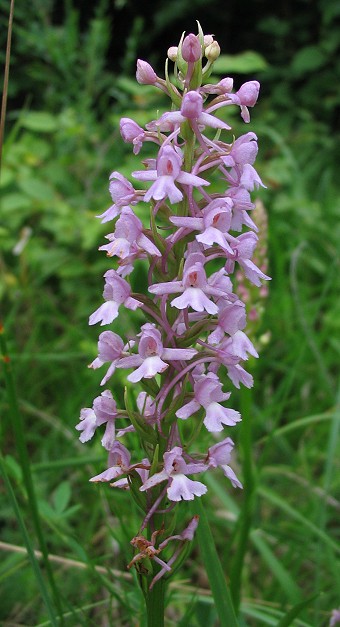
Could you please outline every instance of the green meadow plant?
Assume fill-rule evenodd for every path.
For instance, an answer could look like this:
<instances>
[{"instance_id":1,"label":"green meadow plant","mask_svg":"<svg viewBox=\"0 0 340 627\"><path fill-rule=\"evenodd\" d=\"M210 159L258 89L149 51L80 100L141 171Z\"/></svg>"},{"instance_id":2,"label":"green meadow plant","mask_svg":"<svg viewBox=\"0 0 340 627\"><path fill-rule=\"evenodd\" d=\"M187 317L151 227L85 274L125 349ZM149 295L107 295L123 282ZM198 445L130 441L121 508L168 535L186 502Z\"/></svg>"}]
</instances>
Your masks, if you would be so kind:
<instances>
[{"instance_id":1,"label":"green meadow plant","mask_svg":"<svg viewBox=\"0 0 340 627\"><path fill-rule=\"evenodd\" d=\"M89 324L109 325L121 316L120 334L105 329L99 336L98 356L90 365L94 370L108 363L108 369L101 382L105 389L93 402L92 408L82 409L78 427L82 443L91 440L97 429L106 425L101 444L108 452L108 468L90 479L96 483L108 482L113 489L126 490L141 512L141 518L131 542L134 552L127 569L135 568L145 599L149 627L164 625L165 584L180 567L188 553L197 528L201 524L201 539L206 546L205 560L221 624L237 625L236 613L216 554L201 504L194 506L195 515L188 518L181 502L196 501L208 491L203 477L219 466L234 488L243 488L232 467L233 440L223 431L236 425L242 419L239 412L225 405L232 393L223 389L222 373L226 372L229 380L235 387L253 387L253 377L243 366L249 356L258 357L257 351L245 333L246 323L245 303L232 289L236 265L249 282L258 288L269 278L252 260L258 239L258 229L251 216L254 206L249 193L264 185L253 166L258 150L256 133L248 132L235 139L230 133L232 127L214 114L224 107L238 106L244 123L250 122L249 108L256 104L260 87L257 81L246 82L234 93L232 78L223 78L215 84L208 83L214 63L221 53L218 42L199 28L198 35L183 35L178 46L169 48L163 80L146 61L137 60L137 83L155 86L171 99L171 108L143 128L130 118L121 118L120 129L123 140L131 144L137 156L148 141L156 148L156 155L143 161L145 169L132 172L133 179L152 184L137 190L119 171L111 172L109 186L113 204L99 217L103 223L113 222L112 232L107 235L108 243L100 246L115 263L105 274L104 302L90 317ZM144 322L136 336L125 337L123 321L125 308L143 312ZM128 370L123 407L118 406L108 383L119 369ZM147 284L134 292L129 281L138 260L147 260ZM150 218L146 226L136 214L136 208L145 202ZM204 429L214 438L209 449L205 449ZM144 456L135 458L136 436ZM215 191L214 182L222 178L224 191ZM169 60L174 63L174 77L169 79Z\"/></svg>"},{"instance_id":2,"label":"green meadow plant","mask_svg":"<svg viewBox=\"0 0 340 627\"><path fill-rule=\"evenodd\" d=\"M325 122L325 107L335 119L336 111L320 82L337 97L331 65L322 75L304 61L317 59L312 49L299 56L301 82L296 83L287 58L287 39L282 42L284 74L278 72L266 52L267 68L251 51L237 56L220 55L199 87L182 90L187 61L177 60L177 75L168 80L179 93L179 103L167 107L163 90L104 72L109 30L104 1L96 4L87 35L83 19L68 1L59 20L50 1L16 4L7 124L1 174L0 257L0 346L1 460L0 623L6 625L110 625L146 627L145 596L152 615L152 590L160 612L164 581L167 625L203 627L222 625L321 627L338 624L339 616L339 438L339 253L340 198L334 149L338 137ZM130 370L118 367L108 384L117 407L116 437L132 454L131 465L143 459L150 467L158 446L137 435L142 417L162 446L166 428L177 425L184 462L208 466L207 452L229 434L235 443L230 465L244 489L233 489L221 470L212 468L189 478L209 489L192 500L170 501L167 492L173 477L142 492L131 485L166 469L161 450L153 469L137 467L121 477L122 489L111 488L108 481L96 490L88 478L105 472L99 436L90 449L74 438L74 417L84 399L97 397L101 369L85 369L89 354L97 358L96 325L87 330L84 317L100 305L93 302L99 275L113 269L118 273L124 262L116 255L112 265L93 249L108 225L92 219L103 205L108 164L130 181L131 170L150 175L159 150L173 145L178 159L193 127L191 119L181 123L178 137L166 142L172 130L149 130L144 124L164 113L179 114L185 92L202 94L204 114L216 95L201 90L228 74L261 79L262 93L249 129L262 139L256 167L269 188L255 191L268 210L270 271L266 271L266 217L255 209L249 210L260 240L251 261L275 281L253 286L236 260L231 293L245 303L246 333L261 356L240 363L254 376L255 388L233 388L223 365L216 374L207 364L202 376L218 375L224 395L233 390L229 402L215 402L240 413L243 420L216 433L205 428L206 407L185 418L178 418L175 402L185 407L195 401L196 372L175 385L183 394L169 394L162 407L161 432L144 405L141 411L136 402L140 393L155 399L151 386L162 388L179 373L173 360L164 372L135 383L126 380ZM185 293L165 295L166 313L174 332L174 346L166 343L167 335L154 316L162 316L162 298L148 291L148 287L184 279L180 263L185 247L198 246L203 230L187 231L168 254L160 247L180 228L169 219L191 219L189 199L187 215L175 215L188 197L188 187L177 178L173 183L184 199L172 204L168 198L143 200L154 181L141 182L139 203L129 205L143 225L143 233L162 254L171 269L165 276L157 256L151 283L148 279L150 256L133 260L134 271L122 278L131 286L130 298L145 297L136 309L121 306L110 329L129 343L129 357L140 355L140 326L155 323L166 349L198 350L187 366L205 355L213 329L199 330L199 322L215 326L219 315L187 308L190 329L197 325L197 340L182 345L189 332L175 323L180 311L170 304ZM222 148L236 146L245 128L237 106L228 106L228 120L233 132L198 123L203 139ZM180 170L211 183L201 188L216 199L226 199L232 186L217 165L195 173L188 164ZM119 64L126 72L138 46L133 24L128 46L120 39ZM331 1L327 12L335 21L323 31L330 52L340 36L336 30L337 0ZM155 512L140 533L149 506L165 487L164 513ZM124 110L122 133L141 127L146 136L119 141L118 115ZM208 279L225 268L225 258L219 257L203 264ZM260 51L280 37L271 24L256 48ZM286 32L305 38L297 10ZM206 203L199 187L193 187L193 202L201 212ZM170 567L149 591L148 584L162 569L155 556ZM146 169L135 163L139 140ZM150 19L142 33L151 49ZM160 201L164 203L148 223L147 214ZM201 147L195 134L194 157L200 158ZM0 0L7 24L9 2ZM178 19L171 4L166 4L173 23ZM208 294L207 299L220 308L223 302ZM111 223L115 233L123 210ZM110 292L111 274L105 284L105 298ZM162 532L151 538L158 521ZM19 111L22 95L31 94ZM144 48L148 61L157 57ZM199 516L193 540L188 539ZM132 426L137 430L117 435Z\"/></svg>"}]
</instances>

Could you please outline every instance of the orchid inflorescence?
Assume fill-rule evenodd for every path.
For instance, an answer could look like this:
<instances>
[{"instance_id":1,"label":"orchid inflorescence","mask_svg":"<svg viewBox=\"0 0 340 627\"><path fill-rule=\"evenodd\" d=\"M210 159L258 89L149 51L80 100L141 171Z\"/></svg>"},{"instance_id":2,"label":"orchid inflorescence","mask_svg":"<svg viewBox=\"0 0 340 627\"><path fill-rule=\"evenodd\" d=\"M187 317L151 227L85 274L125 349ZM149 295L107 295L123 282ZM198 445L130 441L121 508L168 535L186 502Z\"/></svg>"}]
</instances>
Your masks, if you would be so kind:
<instances>
[{"instance_id":1,"label":"orchid inflorescence","mask_svg":"<svg viewBox=\"0 0 340 627\"><path fill-rule=\"evenodd\" d=\"M206 493L205 482L190 477L220 467L234 487L243 487L229 464L234 444L230 437L224 437L203 453L191 451L193 443L198 443L201 429L217 434L241 421L240 413L224 405L232 393L223 390L221 375L226 372L233 385L251 387L254 379L243 365L250 355L257 357L257 352L244 331L246 324L245 304L233 291L232 274L239 271L254 285L260 287L269 277L251 260L257 243L257 228L250 216L253 209L250 192L264 184L253 166L258 150L256 134L249 132L226 143L219 138L232 128L214 114L223 107L237 105L246 124L250 119L249 110L257 101L259 90L258 81L246 82L233 94L233 79L225 78L213 85L207 81L221 49L211 35L204 36L199 26L199 34L182 36L179 46L169 49L163 80L146 61L138 60L136 77L140 84L153 85L170 96L172 108L143 128L130 118L121 118L120 129L123 140L132 145L137 156L148 141L157 147L158 155L144 160L144 169L132 172L132 178L143 183L143 189L136 189L120 172L112 171L109 187L113 203L100 217L103 223L110 222L114 225L101 249L115 260L115 267L105 272L104 303L91 315L89 324L110 325L124 308L144 311L145 321L135 338L124 338L109 329L99 335L98 356L89 366L95 369L108 363L108 369L101 382L104 387L117 369L128 370L124 409L118 409L111 390L106 389L93 401L93 407L82 409L78 427L82 443L90 440L99 426L106 425L101 444L108 452L108 468L92 478L92 482L109 482L111 486L128 490L145 514L137 534L131 542L137 552L129 565L147 575L150 586L174 569L198 524L198 516L192 518L180 534L173 534L174 507L180 500L189 501ZM136 260L146 260L148 283L145 293L133 293L129 281ZM142 459L132 459L125 442L140 437L140 448L146 453ZM144 202L151 217L147 227L137 216L133 207ZM170 542L176 548L167 562L157 556ZM174 61L174 77L169 79L168 60ZM191 421L190 439L183 421ZM223 192L213 190L220 186L223 181Z\"/></svg>"}]
</instances>

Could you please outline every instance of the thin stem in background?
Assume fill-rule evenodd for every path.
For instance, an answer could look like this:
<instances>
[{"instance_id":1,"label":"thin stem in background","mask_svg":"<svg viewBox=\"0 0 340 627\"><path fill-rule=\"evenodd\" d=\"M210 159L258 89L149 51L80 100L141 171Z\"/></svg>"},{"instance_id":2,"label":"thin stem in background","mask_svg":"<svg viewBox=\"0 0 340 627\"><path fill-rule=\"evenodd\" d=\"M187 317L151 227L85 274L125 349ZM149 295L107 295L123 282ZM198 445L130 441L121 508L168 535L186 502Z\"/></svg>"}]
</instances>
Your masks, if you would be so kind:
<instances>
[{"instance_id":1,"label":"thin stem in background","mask_svg":"<svg viewBox=\"0 0 340 627\"><path fill-rule=\"evenodd\" d=\"M9 17L8 30L5 63L4 79L2 101L1 107L0 130L0 174L1 172L2 152L4 136L5 119L6 115L7 102L8 92L9 70L10 63L11 43L13 24L14 4L14 0L11 0Z\"/></svg>"}]
</instances>

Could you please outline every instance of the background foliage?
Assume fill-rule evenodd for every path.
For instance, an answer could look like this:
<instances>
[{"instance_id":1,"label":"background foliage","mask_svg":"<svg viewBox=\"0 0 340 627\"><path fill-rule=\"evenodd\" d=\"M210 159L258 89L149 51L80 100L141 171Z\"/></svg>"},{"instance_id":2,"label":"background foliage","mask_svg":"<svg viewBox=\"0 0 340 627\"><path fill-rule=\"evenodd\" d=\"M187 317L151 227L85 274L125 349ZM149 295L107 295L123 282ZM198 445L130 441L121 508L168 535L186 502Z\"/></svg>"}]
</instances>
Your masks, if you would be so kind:
<instances>
[{"instance_id":1,"label":"background foliage","mask_svg":"<svg viewBox=\"0 0 340 627\"><path fill-rule=\"evenodd\" d=\"M131 559L129 540L135 533L133 513L125 495L88 485L88 477L105 464L100 447L79 445L74 429L81 407L91 404L98 391L100 376L85 367L96 354L98 329L87 328L87 318L101 302L102 275L110 262L97 250L106 231L94 217L108 206L107 175L117 168L127 176L137 163L119 137L118 122L122 113L144 124L168 103L147 87L136 86L133 76L136 56L149 60L161 75L167 47L177 43L183 30L195 31L197 18L206 33L213 32L226 55L219 61L220 72L233 75L237 86L250 77L261 81L262 95L248 128L258 133L260 149L259 171L268 188L260 195L268 211L271 286L265 313L257 338L262 345L260 358L253 368L256 384L251 397L233 397L253 423L253 483L248 513L249 541L243 571L242 608L245 625L278 625L283 614L297 603L312 598L293 625L328 626L330 611L339 605L339 475L338 471L340 314L339 295L340 192L338 179L340 108L340 7L337 0L292 0L273 3L267 0L237 2L217 0L102 1L93 4L78 1L26 0L16 4L7 124L1 180L0 279L1 313L12 363L41 520L49 551L64 562L53 562L56 585L67 624L139 625L143 605L136 584L126 577L126 565ZM1 596L0 617L4 625L51 625L27 556L7 547L0 565ZM217 625L216 616L196 546L181 576L187 583L172 587L168 624ZM245 494L227 491L223 477L215 474L205 504L227 577L241 533L239 513L244 508ZM12 410L2 386L2 446L8 474L32 545L37 548ZM8 493L1 492L3 542L23 547L20 525ZM9 2L1 0L1 63L4 59ZM241 429L234 432L241 464L246 453ZM231 121L236 135L245 131L236 114ZM115 395L122 398L122 380L115 378ZM124 331L133 323L125 317Z\"/></svg>"}]
</instances>

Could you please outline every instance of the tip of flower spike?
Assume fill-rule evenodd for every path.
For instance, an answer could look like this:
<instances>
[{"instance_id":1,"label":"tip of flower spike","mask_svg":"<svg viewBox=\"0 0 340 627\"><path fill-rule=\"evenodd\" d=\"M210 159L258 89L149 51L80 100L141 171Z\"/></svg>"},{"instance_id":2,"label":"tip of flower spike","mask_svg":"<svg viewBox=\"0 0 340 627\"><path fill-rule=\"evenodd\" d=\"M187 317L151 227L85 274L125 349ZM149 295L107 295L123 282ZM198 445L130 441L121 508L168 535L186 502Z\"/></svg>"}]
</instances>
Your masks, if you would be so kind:
<instances>
[{"instance_id":1,"label":"tip of flower spike","mask_svg":"<svg viewBox=\"0 0 340 627\"><path fill-rule=\"evenodd\" d=\"M184 39L182 45L181 53L184 60L189 63L193 63L197 61L201 58L202 54L201 47L197 36L193 34L188 34Z\"/></svg>"}]
</instances>

